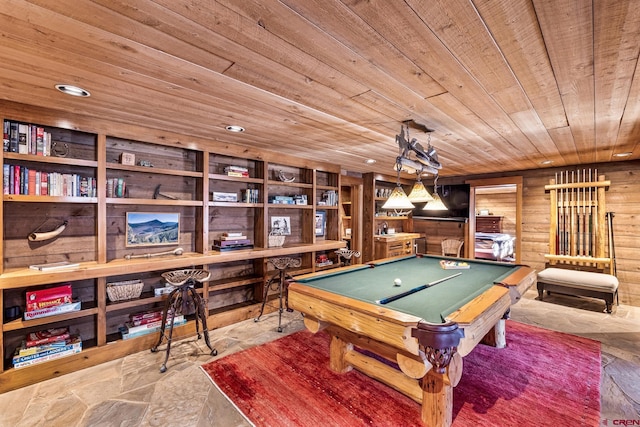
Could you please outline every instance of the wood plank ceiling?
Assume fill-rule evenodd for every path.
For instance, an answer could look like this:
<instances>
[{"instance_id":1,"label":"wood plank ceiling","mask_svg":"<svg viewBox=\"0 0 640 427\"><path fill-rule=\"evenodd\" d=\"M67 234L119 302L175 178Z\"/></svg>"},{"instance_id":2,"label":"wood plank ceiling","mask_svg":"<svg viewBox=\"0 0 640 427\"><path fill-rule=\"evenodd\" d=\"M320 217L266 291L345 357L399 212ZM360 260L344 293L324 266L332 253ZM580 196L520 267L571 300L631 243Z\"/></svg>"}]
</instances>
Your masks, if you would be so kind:
<instances>
[{"instance_id":1,"label":"wood plank ceiling","mask_svg":"<svg viewBox=\"0 0 640 427\"><path fill-rule=\"evenodd\" d=\"M410 134L425 146L429 135L443 165L440 176L456 176L539 168L545 159L559 166L619 160L614 153L631 152L624 160L640 158L640 75L638 61L640 46L640 5L637 0L225 0L55 0L0 0L0 97L7 100L53 108L111 120L178 132L188 137L235 143L340 164L348 171L391 173L398 150L394 140L403 121L412 119L434 130L431 134L412 129ZM57 83L75 84L91 91L91 97L83 99L63 95L52 88ZM231 134L223 129L231 123L247 128L243 134ZM369 157L378 161L372 166L364 163Z\"/></svg>"}]
</instances>

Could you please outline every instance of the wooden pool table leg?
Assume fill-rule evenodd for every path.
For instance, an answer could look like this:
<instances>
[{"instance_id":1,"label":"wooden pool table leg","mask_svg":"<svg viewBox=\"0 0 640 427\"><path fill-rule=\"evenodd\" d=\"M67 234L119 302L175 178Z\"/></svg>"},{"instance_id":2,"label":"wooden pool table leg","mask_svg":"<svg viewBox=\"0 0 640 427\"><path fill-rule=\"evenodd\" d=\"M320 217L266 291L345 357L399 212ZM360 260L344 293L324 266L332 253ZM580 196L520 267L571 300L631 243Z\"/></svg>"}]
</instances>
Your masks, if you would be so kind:
<instances>
[{"instance_id":1,"label":"wooden pool table leg","mask_svg":"<svg viewBox=\"0 0 640 427\"><path fill-rule=\"evenodd\" d=\"M484 337L481 342L486 345L492 346L498 348L506 348L506 322L504 318L502 318L496 323L494 327L490 329Z\"/></svg>"},{"instance_id":2,"label":"wooden pool table leg","mask_svg":"<svg viewBox=\"0 0 640 427\"><path fill-rule=\"evenodd\" d=\"M462 376L462 357L456 352L450 362L445 373L441 374L432 369L425 376L421 381L423 395L421 413L421 419L425 426L432 427L451 427L453 416L453 389L459 382Z\"/></svg>"}]
</instances>

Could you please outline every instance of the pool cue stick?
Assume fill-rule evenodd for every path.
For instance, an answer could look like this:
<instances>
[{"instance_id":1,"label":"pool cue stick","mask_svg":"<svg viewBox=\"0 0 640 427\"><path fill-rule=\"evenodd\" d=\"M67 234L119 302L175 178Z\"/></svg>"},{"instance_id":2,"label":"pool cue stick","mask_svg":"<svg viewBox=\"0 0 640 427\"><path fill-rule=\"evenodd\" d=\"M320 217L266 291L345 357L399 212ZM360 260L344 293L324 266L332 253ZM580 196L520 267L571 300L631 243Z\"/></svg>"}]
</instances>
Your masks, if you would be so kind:
<instances>
[{"instance_id":1,"label":"pool cue stick","mask_svg":"<svg viewBox=\"0 0 640 427\"><path fill-rule=\"evenodd\" d=\"M581 216L580 193L581 188L579 185L576 191L576 226L577 224L576 231L576 255L581 255L581 226L580 228ZM580 177L580 171L578 168L576 172L577 177L577 181L578 185L581 182Z\"/></svg>"},{"instance_id":2,"label":"pool cue stick","mask_svg":"<svg viewBox=\"0 0 640 427\"><path fill-rule=\"evenodd\" d=\"M560 253L560 241L559 237L560 225L560 206L558 203L560 200L560 196L557 189L553 195L556 199L556 251L553 253L557 255ZM553 183L557 185L558 183L558 172L556 172L556 177ZM551 244L551 242L548 243ZM551 248L548 249L551 250Z\"/></svg>"},{"instance_id":3,"label":"pool cue stick","mask_svg":"<svg viewBox=\"0 0 640 427\"><path fill-rule=\"evenodd\" d=\"M575 176L574 171L571 171L571 176L570 199L569 205L570 211L569 219L570 223L569 244L569 254L573 256L575 255L575 193Z\"/></svg>"},{"instance_id":4,"label":"pool cue stick","mask_svg":"<svg viewBox=\"0 0 640 427\"><path fill-rule=\"evenodd\" d=\"M375 302L384 305L407 296L428 288L448 280L458 276L462 274L461 272L431 282L427 284L421 285L404 292L381 299Z\"/></svg>"},{"instance_id":5,"label":"pool cue stick","mask_svg":"<svg viewBox=\"0 0 640 427\"><path fill-rule=\"evenodd\" d=\"M587 198L587 193L588 187L585 186L583 189L583 202L584 206L583 229L583 255L587 256L587 233L588 235L587 224L588 209ZM583 179L586 183L587 181L586 169L583 169Z\"/></svg>"},{"instance_id":6,"label":"pool cue stick","mask_svg":"<svg viewBox=\"0 0 640 427\"><path fill-rule=\"evenodd\" d=\"M565 177L563 181L565 185L564 189L564 207L563 211L564 219L563 218L564 225L563 242L563 246L564 250L563 255L569 255L568 246L568 238L569 224L568 217L569 213L567 203L568 205L568 189L565 187L568 183L568 171L565 171Z\"/></svg>"},{"instance_id":7,"label":"pool cue stick","mask_svg":"<svg viewBox=\"0 0 640 427\"><path fill-rule=\"evenodd\" d=\"M592 189L590 184L589 190L589 241L588 254L590 257L593 253L592 249L593 247L593 214L592 193ZM589 179L591 185L592 182L592 171L589 167Z\"/></svg>"},{"instance_id":8,"label":"pool cue stick","mask_svg":"<svg viewBox=\"0 0 640 427\"><path fill-rule=\"evenodd\" d=\"M604 254L598 253L598 245L599 247L598 237L599 223L598 219L600 208L599 204L598 191L598 187L594 187L594 204L593 227L594 242L593 251L593 256L600 257L604 256ZM597 182L598 178L597 167L594 170L594 181Z\"/></svg>"},{"instance_id":9,"label":"pool cue stick","mask_svg":"<svg viewBox=\"0 0 640 427\"><path fill-rule=\"evenodd\" d=\"M559 194L560 204L559 208L560 212L559 237L559 255L564 255L564 250L563 246L564 238L564 202L563 198L564 196L563 189L559 187ZM562 185L563 183L563 172L560 172L560 177L559 184Z\"/></svg>"},{"instance_id":10,"label":"pool cue stick","mask_svg":"<svg viewBox=\"0 0 640 427\"><path fill-rule=\"evenodd\" d=\"M608 233L609 241L609 257L611 258L611 262L610 273L615 276L617 273L616 259L615 250L614 237L613 226L613 222L614 212L607 212Z\"/></svg>"}]
</instances>

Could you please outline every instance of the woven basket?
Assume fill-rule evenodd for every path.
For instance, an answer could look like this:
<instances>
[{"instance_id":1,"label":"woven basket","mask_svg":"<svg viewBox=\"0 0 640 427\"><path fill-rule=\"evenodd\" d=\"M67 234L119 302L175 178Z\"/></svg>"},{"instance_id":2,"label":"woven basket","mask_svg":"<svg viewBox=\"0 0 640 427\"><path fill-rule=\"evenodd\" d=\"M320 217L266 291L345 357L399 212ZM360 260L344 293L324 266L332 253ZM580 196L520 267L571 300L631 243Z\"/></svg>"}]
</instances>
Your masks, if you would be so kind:
<instances>
[{"instance_id":1,"label":"woven basket","mask_svg":"<svg viewBox=\"0 0 640 427\"><path fill-rule=\"evenodd\" d=\"M106 289L109 300L113 302L139 298L142 292L144 285L143 281L137 280L132 280L130 281L116 282L107 284Z\"/></svg>"},{"instance_id":2,"label":"woven basket","mask_svg":"<svg viewBox=\"0 0 640 427\"><path fill-rule=\"evenodd\" d=\"M274 233L273 231L269 234L268 239L268 246L271 247L281 247L284 245L285 239L285 235Z\"/></svg>"}]
</instances>

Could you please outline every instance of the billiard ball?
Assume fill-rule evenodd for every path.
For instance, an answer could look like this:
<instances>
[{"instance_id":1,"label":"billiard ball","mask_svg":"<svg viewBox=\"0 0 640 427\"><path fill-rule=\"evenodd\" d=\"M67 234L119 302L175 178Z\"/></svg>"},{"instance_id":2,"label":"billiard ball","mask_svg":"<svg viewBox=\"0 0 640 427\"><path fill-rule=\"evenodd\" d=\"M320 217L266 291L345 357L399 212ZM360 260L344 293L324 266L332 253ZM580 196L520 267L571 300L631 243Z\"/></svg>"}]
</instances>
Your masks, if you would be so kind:
<instances>
[{"instance_id":1,"label":"billiard ball","mask_svg":"<svg viewBox=\"0 0 640 427\"><path fill-rule=\"evenodd\" d=\"M394 286L400 286L402 282L400 278L396 278L395 280L394 278L393 284L394 282Z\"/></svg>"}]
</instances>

